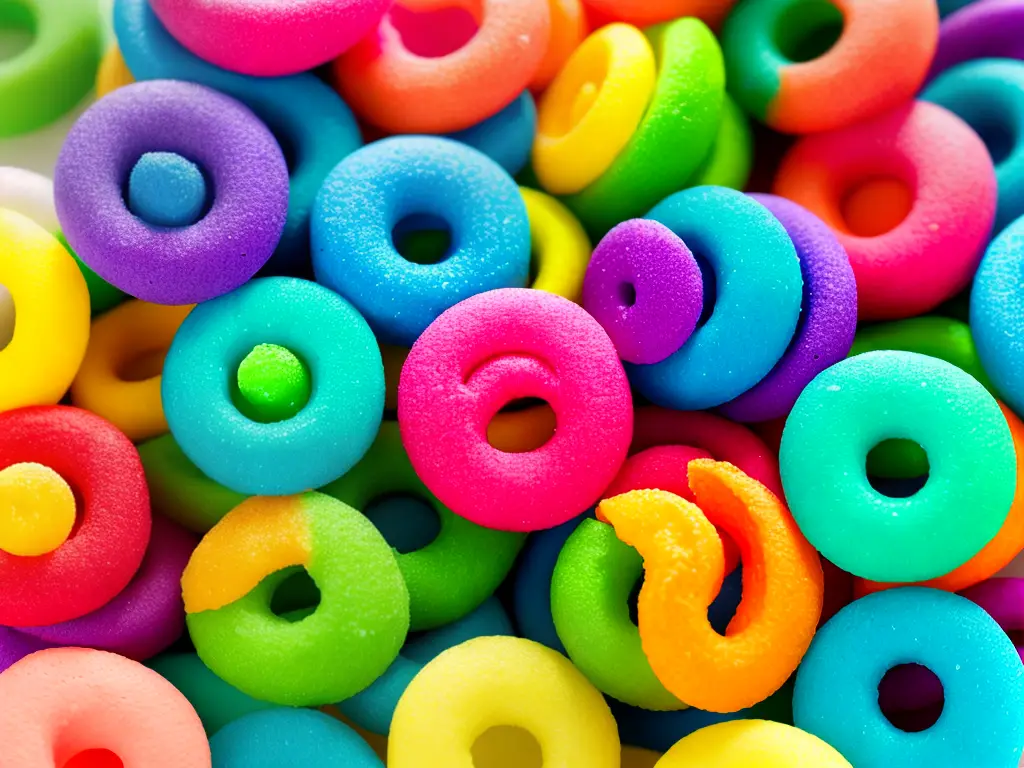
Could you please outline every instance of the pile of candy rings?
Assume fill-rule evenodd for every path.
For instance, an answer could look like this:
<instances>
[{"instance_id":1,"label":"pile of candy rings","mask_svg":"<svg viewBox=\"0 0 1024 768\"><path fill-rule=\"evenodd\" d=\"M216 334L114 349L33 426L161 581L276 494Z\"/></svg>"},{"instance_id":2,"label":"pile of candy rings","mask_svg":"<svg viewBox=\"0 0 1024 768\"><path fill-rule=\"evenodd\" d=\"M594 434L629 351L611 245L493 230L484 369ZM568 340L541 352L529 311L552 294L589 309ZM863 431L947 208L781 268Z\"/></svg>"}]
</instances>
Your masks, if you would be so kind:
<instances>
[{"instance_id":1,"label":"pile of candy rings","mask_svg":"<svg viewBox=\"0 0 1024 768\"><path fill-rule=\"evenodd\" d=\"M0 62L0 768L813 768L1017 768L1024 742L1024 0L23 0L0 0L0 31L25 43ZM34 136L60 131L49 176L18 162Z\"/></svg>"}]
</instances>

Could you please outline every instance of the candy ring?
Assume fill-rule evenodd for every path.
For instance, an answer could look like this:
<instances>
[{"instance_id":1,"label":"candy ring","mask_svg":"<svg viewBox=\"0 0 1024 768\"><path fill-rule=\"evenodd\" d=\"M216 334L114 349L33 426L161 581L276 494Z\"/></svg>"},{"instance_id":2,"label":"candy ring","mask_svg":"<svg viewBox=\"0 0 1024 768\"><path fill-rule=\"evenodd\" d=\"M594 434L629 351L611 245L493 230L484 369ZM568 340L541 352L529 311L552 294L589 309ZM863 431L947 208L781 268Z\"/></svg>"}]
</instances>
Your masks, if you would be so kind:
<instances>
[{"instance_id":1,"label":"candy ring","mask_svg":"<svg viewBox=\"0 0 1024 768\"><path fill-rule=\"evenodd\" d=\"M416 473L444 505L475 523L500 530L530 531L555 526L580 513L597 499L624 461L632 428L632 407L628 384L613 345L598 324L581 308L566 299L532 289L509 289L477 295L444 312L417 340L403 368L399 390L399 421L403 442ZM558 427L550 441L533 451L511 454L494 449L486 440L487 425L505 404L523 397L536 397L547 401L555 413ZM452 346L452 333L463 341Z\"/></svg>"},{"instance_id":2,"label":"candy ring","mask_svg":"<svg viewBox=\"0 0 1024 768\"><path fill-rule=\"evenodd\" d=\"M529 85L530 90L536 93L542 93L561 70L565 63L587 35L587 21L581 0L549 0L550 24L550 32L546 51Z\"/></svg>"},{"instance_id":3,"label":"candy ring","mask_svg":"<svg viewBox=\"0 0 1024 768\"><path fill-rule=\"evenodd\" d=\"M787 415L800 393L817 374L846 357L854 338L857 322L857 287L846 252L823 222L801 206L773 195L751 195L780 220L793 241L800 263L805 295L799 327L786 352L770 373L753 388L722 407L720 412L732 419L744 422L761 422Z\"/></svg>"},{"instance_id":4,"label":"candy ring","mask_svg":"<svg viewBox=\"0 0 1024 768\"><path fill-rule=\"evenodd\" d=\"M8 210L0 209L0 240L4 245L0 258L0 284L13 302L13 311L5 312L5 297L0 295L0 334L4 346L0 350L0 411L35 404L55 403L61 399L72 381L85 353L89 334L89 296L83 279L72 258L54 237L28 218Z\"/></svg>"},{"instance_id":5,"label":"candy ring","mask_svg":"<svg viewBox=\"0 0 1024 768\"><path fill-rule=\"evenodd\" d=\"M654 48L658 69L657 80L646 111L632 136L600 177L566 202L592 234L601 236L623 220L642 216L665 197L685 187L712 147L720 124L722 99L725 91L725 70L720 47L713 33L699 19L685 18L646 32Z\"/></svg>"},{"instance_id":6,"label":"candy ring","mask_svg":"<svg viewBox=\"0 0 1024 768\"><path fill-rule=\"evenodd\" d=\"M536 107L533 97L525 90L521 95L498 113L467 129L446 135L451 139L468 145L488 156L512 176L516 175L528 164L536 130Z\"/></svg>"},{"instance_id":7,"label":"candy ring","mask_svg":"<svg viewBox=\"0 0 1024 768\"><path fill-rule=\"evenodd\" d=\"M620 21L639 27L645 27L689 16L698 17L713 27L718 27L729 12L735 0L584 0L587 9L598 17L597 24L603 21Z\"/></svg>"},{"instance_id":8,"label":"candy ring","mask_svg":"<svg viewBox=\"0 0 1024 768\"><path fill-rule=\"evenodd\" d=\"M99 748L111 751L125 768L211 768L209 749L201 723L186 699L165 679L140 664L106 652L80 648L63 648L40 651L15 664L0 677L0 698L19 705L0 709L0 741L5 745L0 764L4 768L68 765L79 755Z\"/></svg>"},{"instance_id":9,"label":"candy ring","mask_svg":"<svg viewBox=\"0 0 1024 768\"><path fill-rule=\"evenodd\" d=\"M787 420L780 451L780 464L787 502L804 534L826 558L853 575L880 581L908 582L939 577L970 560L998 533L1012 504L1017 480L1014 444L1007 422L994 399L977 381L956 367L940 360L908 352L871 352L847 359L819 375L802 393ZM909 498L892 498L873 489L865 472L865 457L876 444L893 437L915 440L927 454L930 470L926 486ZM917 546L925 538L929 547Z\"/></svg>"},{"instance_id":10,"label":"candy ring","mask_svg":"<svg viewBox=\"0 0 1024 768\"><path fill-rule=\"evenodd\" d=\"M764 720L736 720L703 728L687 736L670 749L656 764L654 768L688 768L692 766L714 766L718 768L746 768L753 765L763 768L796 768L800 766L814 766L818 768L852 768L849 762L838 752L819 738L788 725Z\"/></svg>"},{"instance_id":11,"label":"candy ring","mask_svg":"<svg viewBox=\"0 0 1024 768\"><path fill-rule=\"evenodd\" d=\"M102 26L97 6L91 3L75 3L71 5L55 0L31 0L6 10L0 24L5 29L26 29L32 36L33 42L26 50L2 62L0 66L0 102L8 106L0 117L0 137L8 137L31 132L52 122L72 109L92 88L101 53ZM53 88L53 83L59 80L61 87Z\"/></svg>"},{"instance_id":12,"label":"candy ring","mask_svg":"<svg viewBox=\"0 0 1024 768\"><path fill-rule=\"evenodd\" d=\"M135 447L107 421L85 411L60 405L19 409L0 414L0 468L17 486L19 476L29 483L27 488L54 499L47 486L66 483L75 494L60 505L78 513L75 529L49 553L32 556L16 556L0 549L0 624L10 626L43 626L84 616L106 604L127 585L141 564L149 538L151 523L148 494L142 468ZM43 512L30 503L19 514L39 515L40 524L64 511L50 504ZM50 482L28 471L35 464L50 469ZM17 496L13 513L19 515Z\"/></svg>"},{"instance_id":13,"label":"candy ring","mask_svg":"<svg viewBox=\"0 0 1024 768\"><path fill-rule=\"evenodd\" d=\"M753 162L753 137L747 116L731 97L725 92L722 103L721 118L713 145L701 164L687 184L689 186L721 186L742 191L747 185Z\"/></svg>"},{"instance_id":14,"label":"candy ring","mask_svg":"<svg viewBox=\"0 0 1024 768\"><path fill-rule=\"evenodd\" d=\"M494 163L475 151L450 140L425 137L399 137L379 141L352 154L331 173L316 200L312 229L313 260L318 281L347 297L366 318L383 343L408 346L446 309L471 296L491 289L526 285L529 270L530 232L524 204L514 181ZM416 264L405 259L396 249L394 231L405 226L418 228L417 219L440 220L451 233L452 250L440 264Z\"/></svg>"},{"instance_id":15,"label":"candy ring","mask_svg":"<svg viewBox=\"0 0 1024 768\"><path fill-rule=\"evenodd\" d=\"M627 145L639 125L656 86L655 55L649 42L638 29L624 24L611 24L593 33L577 48L541 98L538 109L538 123L532 158L534 171L544 189L553 194L563 195L579 192L604 174Z\"/></svg>"},{"instance_id":16,"label":"candy ring","mask_svg":"<svg viewBox=\"0 0 1024 768\"><path fill-rule=\"evenodd\" d=\"M557 199L542 192L521 186L520 191L525 204L530 228L532 249L536 265L536 277L530 287L559 295L576 302L580 300L585 272L591 256L591 245L586 233L570 211Z\"/></svg>"},{"instance_id":17,"label":"candy ring","mask_svg":"<svg viewBox=\"0 0 1024 768\"><path fill-rule=\"evenodd\" d=\"M985 60L966 63L944 73L923 92L921 97L946 108L963 119L982 137L996 165L995 170L998 187L998 199L994 230L998 233L1024 213L1024 148L1017 136L1016 128L1024 119L1024 63L1007 60Z\"/></svg>"},{"instance_id":18,"label":"candy ring","mask_svg":"<svg viewBox=\"0 0 1024 768\"><path fill-rule=\"evenodd\" d=\"M88 348L72 386L72 400L76 405L94 412L110 421L132 440L143 440L165 433L168 429L161 404L160 393L162 359L181 323L193 306L162 306L139 301L130 301L101 316L93 325Z\"/></svg>"},{"instance_id":19,"label":"candy ring","mask_svg":"<svg viewBox=\"0 0 1024 768\"><path fill-rule=\"evenodd\" d=\"M243 0L150 0L153 10L174 37L195 55L223 69L244 74L265 77L294 74L315 68L335 58L372 30L388 8L388 0L302 0L298 5L288 2L263 3L255 7Z\"/></svg>"},{"instance_id":20,"label":"candy ring","mask_svg":"<svg viewBox=\"0 0 1024 768\"><path fill-rule=\"evenodd\" d=\"M655 365L627 366L631 382L653 403L676 410L699 410L723 404L755 386L783 356L795 331L800 312L802 278L793 243L780 222L765 207L743 194L725 188L699 187L671 195L645 217L663 223L709 263L717 282L717 297L710 317L675 354ZM729 366L721 366L722 359L729 359ZM712 299L705 291L705 303Z\"/></svg>"},{"instance_id":21,"label":"candy ring","mask_svg":"<svg viewBox=\"0 0 1024 768\"><path fill-rule=\"evenodd\" d=\"M55 233L60 227L55 208L52 181L46 177L28 170L7 166L0 166L0 207L13 211L30 219L48 232Z\"/></svg>"},{"instance_id":22,"label":"candy ring","mask_svg":"<svg viewBox=\"0 0 1024 768\"><path fill-rule=\"evenodd\" d=\"M361 145L362 138L352 113L331 88L313 74L303 74L280 78L252 78L223 70L196 57L183 48L164 28L146 0L114 0L114 24L122 54L134 76L140 80L171 79L195 82L220 91L246 104L270 129L286 152L290 167L288 214L278 247L267 266L270 270L291 274L308 274L310 212L316 195L326 177L341 159Z\"/></svg>"},{"instance_id":23,"label":"candy ring","mask_svg":"<svg viewBox=\"0 0 1024 768\"><path fill-rule=\"evenodd\" d=\"M783 504L764 487L727 463L698 458L688 464L688 481L698 506L659 489L635 491L602 501L598 511L612 523L619 539L636 547L644 558L645 580L639 596L639 627L644 651L657 677L673 695L693 706L717 712L733 712L761 701L779 689L799 664L813 636L822 607L823 579L819 557L802 535ZM745 560L761 564L761 568L745 570L743 597L723 638L708 624L707 609L723 579L724 563L722 544L712 523L720 526L739 544Z\"/></svg>"},{"instance_id":24,"label":"candy ring","mask_svg":"<svg viewBox=\"0 0 1024 768\"><path fill-rule=\"evenodd\" d=\"M991 160L982 140L958 118L941 107L925 102L917 102L838 131L803 138L785 155L772 191L801 205L822 219L833 231L846 250L856 278L860 320L896 319L925 313L969 284L989 236L996 205L996 181ZM881 192L885 188L894 188L902 206ZM892 221L892 211L908 211L903 221ZM868 208L868 215L853 215L855 204Z\"/></svg>"},{"instance_id":25,"label":"candy ring","mask_svg":"<svg viewBox=\"0 0 1024 768\"><path fill-rule=\"evenodd\" d=\"M432 22L430 13L439 7L430 0L414 0L394 7L385 15L375 33L371 33L335 62L334 72L339 91L357 113L376 126L393 133L441 133L464 129L498 112L528 86L546 52L550 29L549 0L480 0L478 22L470 27L468 35L442 42L440 49L421 52L419 48L439 43L428 38L437 35L440 22Z\"/></svg>"},{"instance_id":26,"label":"candy ring","mask_svg":"<svg viewBox=\"0 0 1024 768\"><path fill-rule=\"evenodd\" d=\"M939 19L934 0L907 0L894 6L884 0L827 0L809 5L801 0L755 0L739 4L724 26L722 40L730 81L739 85L734 94L748 111L776 130L788 133L810 133L841 128L882 113L911 99L924 80L938 41ZM842 91L833 87L836 81L849 83Z\"/></svg>"},{"instance_id":27,"label":"candy ring","mask_svg":"<svg viewBox=\"0 0 1024 768\"><path fill-rule=\"evenodd\" d=\"M267 261L279 241L287 209L288 181L285 161L272 135L246 107L210 89L187 83L162 81L136 84L115 91L87 111L70 131L57 163L55 181L57 208L66 236L77 254L104 279L134 296L157 303L182 304L202 301L221 295L244 283ZM122 202L122 185L141 155L153 146L194 159L211 180L214 189L208 214L189 225L171 229L152 225L134 215Z\"/></svg>"},{"instance_id":28,"label":"candy ring","mask_svg":"<svg viewBox=\"0 0 1024 768\"><path fill-rule=\"evenodd\" d=\"M1024 43L1020 34L1024 20L1024 8L1012 0L989 0L985 2L973 2L944 21L941 26L938 46L928 74L929 81L955 65L974 59L1024 59Z\"/></svg>"},{"instance_id":29,"label":"candy ring","mask_svg":"<svg viewBox=\"0 0 1024 768\"><path fill-rule=\"evenodd\" d=\"M422 630L447 625L472 611L494 592L508 573L524 541L522 535L484 528L456 515L434 497L416 474L403 447L397 422L383 422L374 443L360 462L344 476L324 487L322 491L359 510L364 510L376 499L391 494L413 494L422 499L433 509L440 521L440 529L436 538L424 547L408 553L395 553L410 595L411 630Z\"/></svg>"},{"instance_id":30,"label":"candy ring","mask_svg":"<svg viewBox=\"0 0 1024 768\"><path fill-rule=\"evenodd\" d=\"M847 606L820 629L797 673L793 701L795 726L831 743L856 766L907 765L1017 765L1024 742L1024 676L1020 675L1021 658L998 624L981 608L966 599L947 592L918 588L902 588L864 597ZM906 733L890 723L878 707L878 683L889 668L913 661L929 668L941 681L945 697L941 718L923 733Z\"/></svg>"},{"instance_id":31,"label":"candy ring","mask_svg":"<svg viewBox=\"0 0 1024 768\"><path fill-rule=\"evenodd\" d=\"M623 360L638 364L652 364L662 361L675 352L687 341L697 325L703 305L703 283L700 269L690 250L670 229L655 221L635 219L618 224L599 243L593 254L584 279L583 306L605 329Z\"/></svg>"},{"instance_id":32,"label":"candy ring","mask_svg":"<svg viewBox=\"0 0 1024 768\"><path fill-rule=\"evenodd\" d=\"M95 87L97 98L102 98L115 90L136 82L124 59L118 46L115 42L108 48L101 61L97 74Z\"/></svg>"},{"instance_id":33,"label":"candy ring","mask_svg":"<svg viewBox=\"0 0 1024 768\"><path fill-rule=\"evenodd\" d=\"M181 577L188 629L200 657L220 678L253 697L291 706L314 706L341 701L367 687L394 661L406 637L409 621L408 593L391 550L372 524L354 509L324 494L308 493L290 497L253 497L235 509L204 536ZM303 565L319 588L322 600L313 613L297 623L284 622L271 611L270 600L275 590L290 574L284 567Z\"/></svg>"},{"instance_id":34,"label":"candy ring","mask_svg":"<svg viewBox=\"0 0 1024 768\"><path fill-rule=\"evenodd\" d=\"M495 724L521 727L537 738L544 761L552 765L585 765L589 768L617 768L620 764L620 746L615 723L603 698L564 656L533 642L517 638L491 637L475 639L446 651L424 667L407 688L396 709L389 740L388 761L389 768L438 768L471 764L471 748L479 736Z\"/></svg>"}]
</instances>

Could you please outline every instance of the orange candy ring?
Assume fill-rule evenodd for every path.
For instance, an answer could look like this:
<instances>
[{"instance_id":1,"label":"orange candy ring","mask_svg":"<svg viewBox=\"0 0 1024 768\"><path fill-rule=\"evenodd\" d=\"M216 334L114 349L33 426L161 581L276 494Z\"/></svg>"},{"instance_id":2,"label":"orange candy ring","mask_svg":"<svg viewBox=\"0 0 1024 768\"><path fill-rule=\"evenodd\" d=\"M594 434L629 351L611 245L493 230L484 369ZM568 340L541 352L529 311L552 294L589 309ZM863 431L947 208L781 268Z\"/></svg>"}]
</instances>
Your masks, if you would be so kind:
<instances>
[{"instance_id":1,"label":"orange candy ring","mask_svg":"<svg viewBox=\"0 0 1024 768\"><path fill-rule=\"evenodd\" d=\"M689 484L698 505L663 491L635 491L600 502L599 511L615 528L617 536L644 556L645 580L639 596L639 628L644 651L656 676L671 694L697 708L720 713L734 712L760 702L779 689L798 666L812 640L822 607L824 585L820 561L814 548L805 540L785 506L769 490L728 463L699 458L688 464ZM724 637L711 628L706 612L722 583L725 565L722 546L714 526L722 527L739 545L744 565L744 595Z\"/></svg>"},{"instance_id":2,"label":"orange candy ring","mask_svg":"<svg viewBox=\"0 0 1024 768\"><path fill-rule=\"evenodd\" d=\"M581 0L549 0L549 8L551 16L550 34L547 49L534 76L529 85L530 90L539 93L551 82L571 55L587 35L587 25Z\"/></svg>"}]
</instances>

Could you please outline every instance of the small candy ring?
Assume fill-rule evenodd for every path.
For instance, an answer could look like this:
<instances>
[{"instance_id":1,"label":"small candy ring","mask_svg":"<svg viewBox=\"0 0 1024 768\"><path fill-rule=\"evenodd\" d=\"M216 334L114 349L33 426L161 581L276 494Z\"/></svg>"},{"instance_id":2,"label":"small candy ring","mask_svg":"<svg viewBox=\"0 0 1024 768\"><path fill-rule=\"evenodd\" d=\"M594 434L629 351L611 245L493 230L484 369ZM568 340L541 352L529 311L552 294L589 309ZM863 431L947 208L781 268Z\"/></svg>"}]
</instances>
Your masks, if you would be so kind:
<instances>
[{"instance_id":1,"label":"small candy ring","mask_svg":"<svg viewBox=\"0 0 1024 768\"><path fill-rule=\"evenodd\" d=\"M983 2L971 2L970 6L961 9L943 22L940 29L939 42L928 75L930 81L946 70L958 64L975 59L1024 59L1024 40L1020 34L1024 26L1024 8L1014 0L987 0Z\"/></svg>"},{"instance_id":2,"label":"small candy ring","mask_svg":"<svg viewBox=\"0 0 1024 768\"><path fill-rule=\"evenodd\" d=\"M536 264L536 277L530 287L559 295L576 302L580 301L586 268L591 257L591 244L583 228L567 207L556 198L539 191L524 187L519 188L526 208L530 229L533 258Z\"/></svg>"},{"instance_id":3,"label":"small candy ring","mask_svg":"<svg viewBox=\"0 0 1024 768\"><path fill-rule=\"evenodd\" d=\"M755 765L759 768L798 768L802 766L818 768L852 768L849 762L837 751L822 740L795 727L781 723L762 720L736 720L705 727L690 734L678 742L655 764L654 768L691 768L695 766L713 766L717 768L748 768Z\"/></svg>"}]
</instances>

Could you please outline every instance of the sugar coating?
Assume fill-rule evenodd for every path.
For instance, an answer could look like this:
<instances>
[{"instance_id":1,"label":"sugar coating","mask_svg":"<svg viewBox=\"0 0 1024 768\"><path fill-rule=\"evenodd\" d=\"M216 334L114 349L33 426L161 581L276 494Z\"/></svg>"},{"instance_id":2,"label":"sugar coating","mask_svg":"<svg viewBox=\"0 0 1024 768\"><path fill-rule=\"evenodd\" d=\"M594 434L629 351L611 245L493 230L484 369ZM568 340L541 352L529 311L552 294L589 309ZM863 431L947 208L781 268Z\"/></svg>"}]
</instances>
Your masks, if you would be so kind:
<instances>
[{"instance_id":1,"label":"sugar coating","mask_svg":"<svg viewBox=\"0 0 1024 768\"><path fill-rule=\"evenodd\" d=\"M136 163L129 176L128 194L129 210L145 222L156 226L179 227L191 225L198 220L206 201L206 184L201 170L194 163L179 155L167 152L146 152Z\"/></svg>"}]
</instances>

